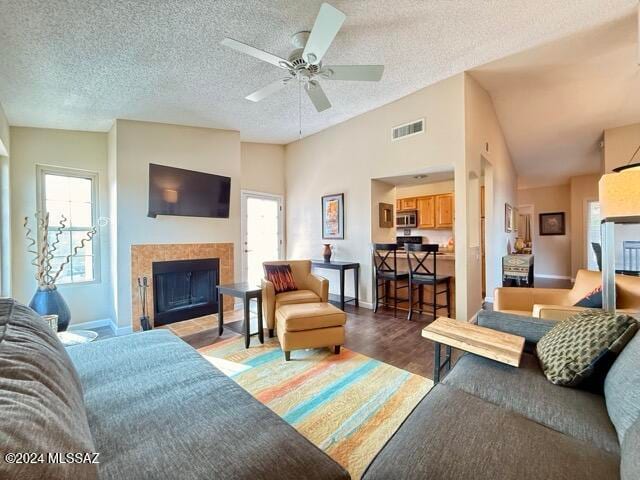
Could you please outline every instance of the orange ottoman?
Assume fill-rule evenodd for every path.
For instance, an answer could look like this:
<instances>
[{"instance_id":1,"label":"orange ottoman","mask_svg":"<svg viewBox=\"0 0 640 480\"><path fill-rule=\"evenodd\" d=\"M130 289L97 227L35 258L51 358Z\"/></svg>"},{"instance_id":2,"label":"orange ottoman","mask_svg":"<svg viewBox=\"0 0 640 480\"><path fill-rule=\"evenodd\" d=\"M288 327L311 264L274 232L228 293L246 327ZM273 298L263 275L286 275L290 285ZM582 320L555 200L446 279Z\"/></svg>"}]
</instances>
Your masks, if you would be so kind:
<instances>
[{"instance_id":1,"label":"orange ottoman","mask_svg":"<svg viewBox=\"0 0 640 480\"><path fill-rule=\"evenodd\" d=\"M342 310L328 303L305 303L303 304L292 304L280 306L275 313L278 338L285 355L285 360L290 360L290 350L326 347L333 347L336 354L340 352L340 346L344 344L346 315Z\"/></svg>"}]
</instances>

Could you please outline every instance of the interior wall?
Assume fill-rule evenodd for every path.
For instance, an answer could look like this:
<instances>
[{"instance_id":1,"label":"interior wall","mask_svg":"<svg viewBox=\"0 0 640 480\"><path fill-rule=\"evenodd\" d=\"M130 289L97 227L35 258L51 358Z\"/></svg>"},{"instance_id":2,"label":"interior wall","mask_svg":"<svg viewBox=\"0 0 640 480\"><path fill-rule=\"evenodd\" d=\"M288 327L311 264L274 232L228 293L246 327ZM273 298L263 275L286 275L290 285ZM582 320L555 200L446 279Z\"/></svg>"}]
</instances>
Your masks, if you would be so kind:
<instances>
[{"instance_id":1,"label":"interior wall","mask_svg":"<svg viewBox=\"0 0 640 480\"><path fill-rule=\"evenodd\" d=\"M20 127L11 127L11 148L12 160L10 169L12 190L12 272L13 296L22 303L28 303L36 290L37 283L34 277L34 268L31 264L32 257L27 254L23 227L24 217L28 216L33 226L33 216L37 210L36 185L36 168L38 164L87 170L98 174L99 203L98 217L109 218L107 159L107 133L102 133ZM72 285L59 285L59 290L69 305L72 317L71 324L99 320L110 319L112 314L110 294L110 234L108 226L98 227L98 235L94 241L99 242L100 262L100 278L95 282Z\"/></svg>"},{"instance_id":2,"label":"interior wall","mask_svg":"<svg viewBox=\"0 0 640 480\"><path fill-rule=\"evenodd\" d=\"M589 251L586 243L587 213L586 209L588 200L597 200L599 195L598 188L599 174L572 177L570 181L571 203L571 230L570 234L571 244L571 277L574 279L578 269L586 268Z\"/></svg>"},{"instance_id":3,"label":"interior wall","mask_svg":"<svg viewBox=\"0 0 640 480\"><path fill-rule=\"evenodd\" d=\"M11 284L11 234L10 181L10 127L1 103L0 106L0 296L11 296L12 291Z\"/></svg>"},{"instance_id":4,"label":"interior wall","mask_svg":"<svg viewBox=\"0 0 640 480\"><path fill-rule=\"evenodd\" d=\"M604 165L605 173L611 172L614 168L628 164L632 156L640 144L640 123L637 123L628 125L604 130ZM636 162L640 161L640 152L638 152L634 158Z\"/></svg>"},{"instance_id":5,"label":"interior wall","mask_svg":"<svg viewBox=\"0 0 640 480\"><path fill-rule=\"evenodd\" d=\"M241 189L281 195L285 195L285 149L283 145L245 142L241 142Z\"/></svg>"},{"instance_id":6,"label":"interior wall","mask_svg":"<svg viewBox=\"0 0 640 480\"><path fill-rule=\"evenodd\" d=\"M481 248L474 239L480 227L479 210L479 188L474 187L482 183L479 179L484 178L485 194L485 233L486 281L487 300L491 301L494 289L502 284L502 257L508 253L508 246L514 242L514 233L505 233L504 216L505 203L517 206L517 176L506 141L491 98L472 76L465 74L465 107L466 171L460 180L464 181L464 191L478 190L477 195L469 195L467 209L474 212L472 227L477 230L468 231L470 250L467 256L469 309L469 313L477 311L482 304L481 283ZM460 237L456 231L456 251L461 243ZM458 177L456 173L456 188L458 185Z\"/></svg>"},{"instance_id":7,"label":"interior wall","mask_svg":"<svg viewBox=\"0 0 640 480\"><path fill-rule=\"evenodd\" d=\"M378 180L371 180L371 243L396 243L396 230L393 226L389 228L380 226L379 209L379 204L382 203L393 205L393 212L395 212L395 202L397 189L394 185Z\"/></svg>"},{"instance_id":8,"label":"interior wall","mask_svg":"<svg viewBox=\"0 0 640 480\"><path fill-rule=\"evenodd\" d=\"M120 327L131 327L131 246L137 244L187 243L205 243L230 242L234 244L234 268L237 278L240 268L239 246L240 242L240 214L241 150L239 132L213 129L123 120L116 120L116 154L109 157L116 165L110 165L110 170L115 173L117 192L116 208L117 224L117 322ZM230 218L224 219L166 216L148 218L148 174L149 162L231 177L231 193Z\"/></svg>"},{"instance_id":9,"label":"interior wall","mask_svg":"<svg viewBox=\"0 0 640 480\"><path fill-rule=\"evenodd\" d=\"M423 196L449 193L453 193L455 188L454 180L447 180L447 181L428 183L417 185L400 185L397 187L396 194L397 198L405 198Z\"/></svg>"},{"instance_id":10,"label":"interior wall","mask_svg":"<svg viewBox=\"0 0 640 480\"><path fill-rule=\"evenodd\" d=\"M361 266L360 296L365 304L371 302L372 296L370 243L371 239L371 179L433 171L453 170L464 173L464 75L457 75L391 103L288 145L285 149L287 197L287 258L317 258L321 255L323 242L333 243L335 259L357 261ZM322 240L321 235L321 196L336 193L345 193L345 240ZM456 184L456 237L465 239L466 199L464 180ZM395 141L390 140L392 127L425 118L425 133ZM466 285L466 248L464 244L456 253L456 284ZM456 295L456 312L467 312L466 294ZM337 293L338 281L333 272L323 270L321 274L329 278L331 291ZM352 294L351 282L347 279L347 295Z\"/></svg>"},{"instance_id":11,"label":"interior wall","mask_svg":"<svg viewBox=\"0 0 640 480\"><path fill-rule=\"evenodd\" d=\"M567 278L571 278L572 272L572 253L571 249L572 227L571 189L569 184L563 185L526 189L518 190L518 204L533 205L534 214L532 230L533 234L534 256L534 275L541 276ZM565 212L565 223L566 231L565 235L540 236L539 213Z\"/></svg>"}]
</instances>

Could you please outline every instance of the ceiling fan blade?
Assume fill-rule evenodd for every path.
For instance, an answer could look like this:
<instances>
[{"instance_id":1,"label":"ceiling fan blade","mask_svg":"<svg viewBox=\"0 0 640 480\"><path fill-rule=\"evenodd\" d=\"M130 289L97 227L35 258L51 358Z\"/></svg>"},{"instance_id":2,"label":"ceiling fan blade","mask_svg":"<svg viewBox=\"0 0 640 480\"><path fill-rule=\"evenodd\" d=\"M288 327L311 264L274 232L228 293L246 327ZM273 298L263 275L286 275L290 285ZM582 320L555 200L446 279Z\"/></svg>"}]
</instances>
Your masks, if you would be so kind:
<instances>
[{"instance_id":1,"label":"ceiling fan blade","mask_svg":"<svg viewBox=\"0 0 640 480\"><path fill-rule=\"evenodd\" d=\"M383 75L384 69L384 65L346 65L344 66L327 66L322 69L326 75L326 79L331 80L360 81L379 81Z\"/></svg>"},{"instance_id":2,"label":"ceiling fan blade","mask_svg":"<svg viewBox=\"0 0 640 480\"><path fill-rule=\"evenodd\" d=\"M270 53L238 41L230 38L224 38L220 43L235 50L271 64L284 69L289 69L289 63L284 59Z\"/></svg>"},{"instance_id":3,"label":"ceiling fan blade","mask_svg":"<svg viewBox=\"0 0 640 480\"><path fill-rule=\"evenodd\" d=\"M311 64L318 64L330 46L346 18L346 15L327 3L323 3L317 16L313 27L304 49L302 58Z\"/></svg>"},{"instance_id":4,"label":"ceiling fan blade","mask_svg":"<svg viewBox=\"0 0 640 480\"><path fill-rule=\"evenodd\" d=\"M321 112L331 107L331 104L319 83L315 81L311 81L305 84L305 89L308 95L315 107L318 112Z\"/></svg>"},{"instance_id":5,"label":"ceiling fan blade","mask_svg":"<svg viewBox=\"0 0 640 480\"><path fill-rule=\"evenodd\" d=\"M257 102L278 91L285 87L289 83L290 78L286 78L275 81L245 97L248 100L255 102Z\"/></svg>"}]
</instances>

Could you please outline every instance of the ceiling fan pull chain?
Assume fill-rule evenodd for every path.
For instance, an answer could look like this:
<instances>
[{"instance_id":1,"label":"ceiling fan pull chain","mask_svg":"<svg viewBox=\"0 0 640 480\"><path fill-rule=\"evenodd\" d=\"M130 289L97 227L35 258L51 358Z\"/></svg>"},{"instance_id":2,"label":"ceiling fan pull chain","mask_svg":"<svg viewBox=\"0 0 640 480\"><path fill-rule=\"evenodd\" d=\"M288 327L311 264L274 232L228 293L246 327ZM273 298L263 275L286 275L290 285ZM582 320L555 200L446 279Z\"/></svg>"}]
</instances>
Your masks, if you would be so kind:
<instances>
[{"instance_id":1,"label":"ceiling fan pull chain","mask_svg":"<svg viewBox=\"0 0 640 480\"><path fill-rule=\"evenodd\" d=\"M301 140L302 136L302 128L301 109L301 99L302 93L301 95L302 87L302 83L300 79L298 79L299 89L299 137Z\"/></svg>"}]
</instances>

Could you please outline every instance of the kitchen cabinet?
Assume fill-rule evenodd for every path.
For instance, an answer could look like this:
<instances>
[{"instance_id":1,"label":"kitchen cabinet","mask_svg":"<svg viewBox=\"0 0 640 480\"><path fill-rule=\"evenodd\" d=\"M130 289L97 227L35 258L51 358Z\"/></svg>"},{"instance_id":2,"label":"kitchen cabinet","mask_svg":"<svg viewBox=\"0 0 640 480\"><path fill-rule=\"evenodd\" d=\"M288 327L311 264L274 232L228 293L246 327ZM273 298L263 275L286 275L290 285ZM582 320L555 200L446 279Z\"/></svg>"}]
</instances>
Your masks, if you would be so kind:
<instances>
[{"instance_id":1,"label":"kitchen cabinet","mask_svg":"<svg viewBox=\"0 0 640 480\"><path fill-rule=\"evenodd\" d=\"M417 200L414 196L414 198L408 198L398 199L397 202L397 210L399 211L416 210L417 208Z\"/></svg>"},{"instance_id":2,"label":"kitchen cabinet","mask_svg":"<svg viewBox=\"0 0 640 480\"><path fill-rule=\"evenodd\" d=\"M417 227L420 228L436 228L435 216L435 196L417 197L418 222Z\"/></svg>"},{"instance_id":3,"label":"kitchen cabinet","mask_svg":"<svg viewBox=\"0 0 640 480\"><path fill-rule=\"evenodd\" d=\"M440 194L435 196L435 228L442 229L453 227L454 219L454 213L453 194Z\"/></svg>"}]
</instances>

